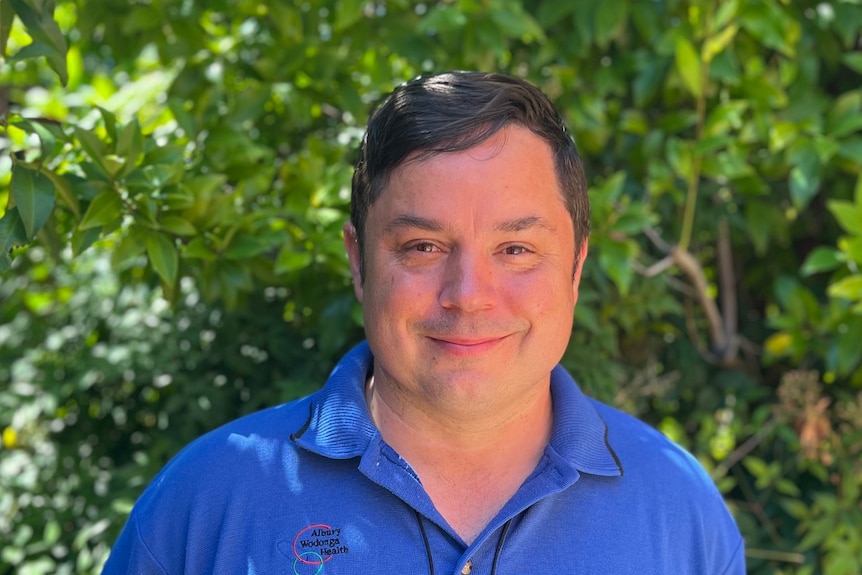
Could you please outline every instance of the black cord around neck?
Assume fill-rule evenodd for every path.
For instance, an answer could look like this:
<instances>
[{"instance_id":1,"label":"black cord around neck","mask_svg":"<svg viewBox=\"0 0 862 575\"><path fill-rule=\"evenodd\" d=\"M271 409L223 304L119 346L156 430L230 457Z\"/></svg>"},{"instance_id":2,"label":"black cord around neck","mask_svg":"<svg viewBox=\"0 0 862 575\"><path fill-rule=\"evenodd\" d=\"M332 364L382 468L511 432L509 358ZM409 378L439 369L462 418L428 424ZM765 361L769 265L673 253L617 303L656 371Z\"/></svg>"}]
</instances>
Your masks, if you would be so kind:
<instances>
[{"instance_id":1,"label":"black cord around neck","mask_svg":"<svg viewBox=\"0 0 862 575\"><path fill-rule=\"evenodd\" d=\"M416 516L418 525L424 542L429 568L429 575L435 575L432 554L429 541L425 530L423 521L421 516L419 512L414 509L414 512Z\"/></svg>"},{"instance_id":2,"label":"black cord around neck","mask_svg":"<svg viewBox=\"0 0 862 575\"><path fill-rule=\"evenodd\" d=\"M496 548L491 571L491 575L496 575L497 567L505 539L513 519L509 519L504 525Z\"/></svg>"},{"instance_id":3,"label":"black cord around neck","mask_svg":"<svg viewBox=\"0 0 862 575\"><path fill-rule=\"evenodd\" d=\"M435 575L433 560L430 544L424 525L422 517L418 511L414 509L414 511L422 538L425 546L426 556L428 561L429 571L429 575ZM502 531L497 544L492 564L491 575L496 575L498 564L505 539L513 519L509 519L503 526Z\"/></svg>"}]
</instances>

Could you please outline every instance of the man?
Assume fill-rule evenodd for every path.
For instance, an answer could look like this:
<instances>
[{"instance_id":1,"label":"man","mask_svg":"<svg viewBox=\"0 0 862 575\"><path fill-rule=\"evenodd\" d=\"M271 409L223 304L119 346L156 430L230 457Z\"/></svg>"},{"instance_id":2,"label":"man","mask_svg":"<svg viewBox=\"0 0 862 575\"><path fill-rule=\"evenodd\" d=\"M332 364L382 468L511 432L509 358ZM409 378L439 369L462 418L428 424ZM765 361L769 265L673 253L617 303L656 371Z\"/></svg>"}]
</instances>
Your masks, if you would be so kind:
<instances>
[{"instance_id":1,"label":"man","mask_svg":"<svg viewBox=\"0 0 862 575\"><path fill-rule=\"evenodd\" d=\"M558 363L569 340L589 229L589 211L582 165L572 140L548 99L532 85L504 75L458 72L417 79L395 90L371 118L354 175L351 218L343 233L358 299L363 303L367 340L344 357L319 393L240 419L203 437L181 452L159 475L138 502L106 565L105 573L465 574L586 573L619 574L743 574L743 541L718 492L697 461L653 429L624 414L584 396Z\"/></svg>"}]
</instances>

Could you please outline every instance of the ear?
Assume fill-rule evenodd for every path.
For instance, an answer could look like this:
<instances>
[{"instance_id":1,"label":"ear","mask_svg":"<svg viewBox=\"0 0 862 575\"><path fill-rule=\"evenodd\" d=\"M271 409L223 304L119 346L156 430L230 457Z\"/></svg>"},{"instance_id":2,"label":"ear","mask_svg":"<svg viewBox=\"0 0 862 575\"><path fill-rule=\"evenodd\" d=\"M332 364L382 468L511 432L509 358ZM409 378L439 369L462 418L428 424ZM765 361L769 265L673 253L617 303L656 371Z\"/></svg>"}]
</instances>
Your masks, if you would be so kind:
<instances>
[{"instance_id":1,"label":"ear","mask_svg":"<svg viewBox=\"0 0 862 575\"><path fill-rule=\"evenodd\" d=\"M577 260L577 267L574 271L572 283L573 293L573 300L575 304L577 303L581 276L586 258L588 254L588 247L587 242L584 242Z\"/></svg>"},{"instance_id":2,"label":"ear","mask_svg":"<svg viewBox=\"0 0 862 575\"><path fill-rule=\"evenodd\" d=\"M361 263L362 255L360 252L358 237L356 230L352 223L349 221L343 225L343 239L345 248L348 258L356 297L361 303L363 300L364 292L361 271Z\"/></svg>"}]
</instances>

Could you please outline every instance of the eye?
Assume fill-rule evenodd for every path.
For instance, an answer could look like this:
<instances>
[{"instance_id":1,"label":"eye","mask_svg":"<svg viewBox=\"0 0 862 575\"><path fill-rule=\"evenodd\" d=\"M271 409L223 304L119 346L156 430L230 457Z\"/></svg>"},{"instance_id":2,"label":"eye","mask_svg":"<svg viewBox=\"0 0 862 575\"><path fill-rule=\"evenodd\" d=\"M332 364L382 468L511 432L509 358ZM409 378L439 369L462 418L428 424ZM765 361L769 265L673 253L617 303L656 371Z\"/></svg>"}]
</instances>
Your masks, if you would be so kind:
<instances>
[{"instance_id":1,"label":"eye","mask_svg":"<svg viewBox=\"0 0 862 575\"><path fill-rule=\"evenodd\" d=\"M526 247L519 245L505 246L504 253L507 255L520 255L525 254L530 252Z\"/></svg>"},{"instance_id":2,"label":"eye","mask_svg":"<svg viewBox=\"0 0 862 575\"><path fill-rule=\"evenodd\" d=\"M411 246L410 249L421 252L428 253L435 251L435 245L429 242L420 242Z\"/></svg>"}]
</instances>

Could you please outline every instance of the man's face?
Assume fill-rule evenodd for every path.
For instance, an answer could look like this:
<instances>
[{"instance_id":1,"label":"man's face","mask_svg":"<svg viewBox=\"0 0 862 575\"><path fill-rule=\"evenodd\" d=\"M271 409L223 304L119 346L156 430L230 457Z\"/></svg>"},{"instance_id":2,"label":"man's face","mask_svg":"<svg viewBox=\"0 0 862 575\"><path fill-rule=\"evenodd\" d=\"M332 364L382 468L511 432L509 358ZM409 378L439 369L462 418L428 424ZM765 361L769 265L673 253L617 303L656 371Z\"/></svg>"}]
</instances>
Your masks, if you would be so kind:
<instances>
[{"instance_id":1,"label":"man's face","mask_svg":"<svg viewBox=\"0 0 862 575\"><path fill-rule=\"evenodd\" d=\"M491 408L514 405L526 395L546 392L551 369L560 360L570 336L580 270L573 275L575 253L573 224L560 193L550 146L527 129L511 125L480 145L466 151L440 154L421 161L408 161L393 172L387 186L370 209L366 223L364 281L359 278L359 252L352 226L345 226L345 243L351 263L356 294L363 304L366 334L374 357L375 386L386 386L417 406L430 409Z\"/></svg>"}]
</instances>

